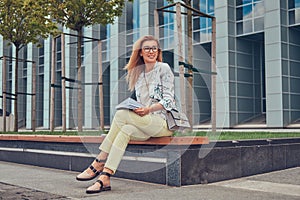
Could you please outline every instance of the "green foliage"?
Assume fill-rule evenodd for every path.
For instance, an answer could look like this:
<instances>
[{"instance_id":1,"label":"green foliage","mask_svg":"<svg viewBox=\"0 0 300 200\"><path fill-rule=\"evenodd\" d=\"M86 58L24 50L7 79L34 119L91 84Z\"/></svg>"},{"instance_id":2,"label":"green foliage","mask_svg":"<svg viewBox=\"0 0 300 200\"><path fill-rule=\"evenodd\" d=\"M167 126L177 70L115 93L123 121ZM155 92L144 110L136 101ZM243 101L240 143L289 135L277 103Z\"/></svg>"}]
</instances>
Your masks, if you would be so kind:
<instances>
[{"instance_id":1,"label":"green foliage","mask_svg":"<svg viewBox=\"0 0 300 200\"><path fill-rule=\"evenodd\" d=\"M174 136L208 136L211 141L220 140L244 140L265 139L286 138L299 138L300 136L300 132L274 132L270 131L270 132L247 131L244 132L240 131L231 131L217 132L213 133L210 131L192 131L183 133L178 132L174 132Z\"/></svg>"},{"instance_id":2,"label":"green foliage","mask_svg":"<svg viewBox=\"0 0 300 200\"><path fill-rule=\"evenodd\" d=\"M17 49L18 50L29 43L38 43L39 38L47 38L50 34L54 34L57 30L56 23L52 22L49 16L49 11L50 5L47 0L0 0L0 33L4 39L9 41L14 44Z\"/></svg>"},{"instance_id":3,"label":"green foliage","mask_svg":"<svg viewBox=\"0 0 300 200\"><path fill-rule=\"evenodd\" d=\"M73 30L80 31L85 26L90 26L94 24L100 24L104 25L108 24L113 23L116 17L122 15L122 12L125 5L125 0L109 0L111 1L103 0L64 0L66 1L58 0L49 0L53 6L51 12L52 17L60 23Z\"/></svg>"}]
</instances>

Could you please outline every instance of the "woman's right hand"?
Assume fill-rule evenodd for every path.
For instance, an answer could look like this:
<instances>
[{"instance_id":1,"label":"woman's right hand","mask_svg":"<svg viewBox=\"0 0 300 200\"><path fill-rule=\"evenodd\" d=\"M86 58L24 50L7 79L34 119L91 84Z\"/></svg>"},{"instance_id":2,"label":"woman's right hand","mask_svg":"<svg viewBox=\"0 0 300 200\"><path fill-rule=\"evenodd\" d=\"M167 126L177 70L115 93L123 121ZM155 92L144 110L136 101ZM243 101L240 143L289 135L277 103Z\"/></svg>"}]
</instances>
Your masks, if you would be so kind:
<instances>
[{"instance_id":1,"label":"woman's right hand","mask_svg":"<svg viewBox=\"0 0 300 200\"><path fill-rule=\"evenodd\" d=\"M133 110L136 114L142 117L150 113L150 107L141 107L143 108L138 108Z\"/></svg>"}]
</instances>

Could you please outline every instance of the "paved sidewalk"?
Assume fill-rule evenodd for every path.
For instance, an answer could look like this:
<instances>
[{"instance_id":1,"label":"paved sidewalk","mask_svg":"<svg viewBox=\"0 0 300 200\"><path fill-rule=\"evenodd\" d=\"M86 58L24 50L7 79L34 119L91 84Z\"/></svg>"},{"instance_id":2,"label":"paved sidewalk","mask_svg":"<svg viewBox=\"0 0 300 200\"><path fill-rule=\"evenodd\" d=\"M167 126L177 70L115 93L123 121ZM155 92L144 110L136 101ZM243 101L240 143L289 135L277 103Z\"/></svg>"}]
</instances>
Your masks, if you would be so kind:
<instances>
[{"instance_id":1,"label":"paved sidewalk","mask_svg":"<svg viewBox=\"0 0 300 200\"><path fill-rule=\"evenodd\" d=\"M180 187L174 187L116 178L112 178L112 191L91 195L85 194L85 189L95 181L83 182L79 182L75 180L76 173L72 172L17 164L4 162L0 162L0 199L10 199L14 200L23 199L35 200L48 199L58 199L62 200L69 199L80 199L89 200L98 199L113 200L117 199L128 200L151 200L155 199L160 200L178 199L185 200L279 200L300 200L300 167L244 178L203 185L196 185Z\"/></svg>"}]
</instances>

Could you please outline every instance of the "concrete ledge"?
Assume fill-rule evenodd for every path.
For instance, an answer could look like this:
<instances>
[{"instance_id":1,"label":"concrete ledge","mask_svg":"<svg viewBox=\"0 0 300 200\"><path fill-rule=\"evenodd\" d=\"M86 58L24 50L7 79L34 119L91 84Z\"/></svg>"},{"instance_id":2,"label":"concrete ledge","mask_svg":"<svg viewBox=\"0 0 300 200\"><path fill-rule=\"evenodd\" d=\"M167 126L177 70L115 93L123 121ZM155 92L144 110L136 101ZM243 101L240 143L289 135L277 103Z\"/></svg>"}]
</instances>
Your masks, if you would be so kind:
<instances>
[{"instance_id":1,"label":"concrete ledge","mask_svg":"<svg viewBox=\"0 0 300 200\"><path fill-rule=\"evenodd\" d=\"M118 177L168 185L173 186L180 186L214 182L253 175L278 170L300 166L300 138L292 139L256 140L228 141L211 141L207 144L199 144L185 145L187 144L169 143L164 145L141 143L129 144L116 175ZM9 140L0 140L0 160L25 164L76 171L81 171L87 167L94 158L98 150L99 143L91 142L73 142L14 140Z\"/></svg>"}]
</instances>

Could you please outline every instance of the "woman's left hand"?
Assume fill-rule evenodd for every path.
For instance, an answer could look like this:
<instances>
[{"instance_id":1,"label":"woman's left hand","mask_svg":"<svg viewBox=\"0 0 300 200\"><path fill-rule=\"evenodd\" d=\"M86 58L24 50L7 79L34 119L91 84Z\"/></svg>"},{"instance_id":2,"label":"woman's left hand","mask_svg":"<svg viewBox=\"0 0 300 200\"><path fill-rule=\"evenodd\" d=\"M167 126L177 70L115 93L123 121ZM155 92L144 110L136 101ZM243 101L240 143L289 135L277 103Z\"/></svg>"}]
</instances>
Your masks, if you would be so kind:
<instances>
[{"instance_id":1,"label":"woman's left hand","mask_svg":"<svg viewBox=\"0 0 300 200\"><path fill-rule=\"evenodd\" d=\"M143 108L138 108L133 110L135 113L142 117L143 116L144 116L150 113L150 108L148 107L141 107Z\"/></svg>"}]
</instances>

